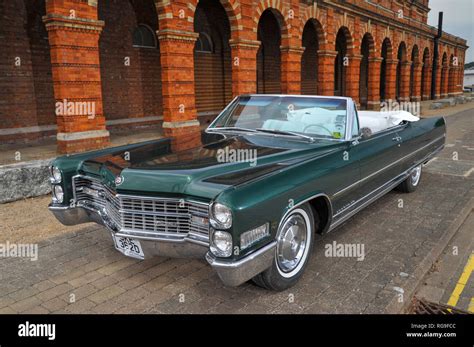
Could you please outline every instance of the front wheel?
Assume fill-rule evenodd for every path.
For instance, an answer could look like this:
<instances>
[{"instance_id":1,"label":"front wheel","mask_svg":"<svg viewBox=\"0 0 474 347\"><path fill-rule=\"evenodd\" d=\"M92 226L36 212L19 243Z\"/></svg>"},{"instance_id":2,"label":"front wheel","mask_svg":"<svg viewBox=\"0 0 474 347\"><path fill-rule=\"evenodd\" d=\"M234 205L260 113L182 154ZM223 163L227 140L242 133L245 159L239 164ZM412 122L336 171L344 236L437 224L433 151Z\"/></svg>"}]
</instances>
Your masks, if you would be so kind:
<instances>
[{"instance_id":1,"label":"front wheel","mask_svg":"<svg viewBox=\"0 0 474 347\"><path fill-rule=\"evenodd\" d=\"M253 280L257 285L271 290L282 291L294 285L302 275L311 255L314 241L315 227L318 223L319 219L317 213L313 213L312 207L308 204L305 204L294 209L286 216L280 225L276 238L277 242L274 261L271 267L255 277Z\"/></svg>"},{"instance_id":2,"label":"front wheel","mask_svg":"<svg viewBox=\"0 0 474 347\"><path fill-rule=\"evenodd\" d=\"M397 188L397 190L398 190L405 193L409 193L414 192L417 188L421 179L422 167L421 163L420 165L416 167L411 171L409 175Z\"/></svg>"}]
</instances>

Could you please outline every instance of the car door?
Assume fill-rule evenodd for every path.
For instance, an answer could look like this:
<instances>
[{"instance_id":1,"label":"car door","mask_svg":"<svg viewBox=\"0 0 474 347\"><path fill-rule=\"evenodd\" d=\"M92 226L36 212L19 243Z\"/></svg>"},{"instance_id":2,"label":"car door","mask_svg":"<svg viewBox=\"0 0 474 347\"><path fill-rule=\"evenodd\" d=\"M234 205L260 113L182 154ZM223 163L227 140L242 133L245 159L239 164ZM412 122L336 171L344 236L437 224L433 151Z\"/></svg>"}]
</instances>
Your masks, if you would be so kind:
<instances>
[{"instance_id":1,"label":"car door","mask_svg":"<svg viewBox=\"0 0 474 347\"><path fill-rule=\"evenodd\" d=\"M356 145L359 132L359 124L355 106L351 102L348 108L348 116L352 118L352 122L348 122L347 126L352 128L350 141L346 137L346 142L342 145L340 150L337 155L337 159L338 167L333 171L332 180L335 189L332 196L333 209L334 217L336 220L353 207L358 199L358 188L361 175L360 168L359 149Z\"/></svg>"},{"instance_id":2,"label":"car door","mask_svg":"<svg viewBox=\"0 0 474 347\"><path fill-rule=\"evenodd\" d=\"M401 173L401 164L400 159L402 156L402 150L401 146L402 140L401 134L404 126L396 126L374 134L370 138L360 139L356 147L359 161L361 176L358 189L358 193L361 199L368 198L372 195L377 193L380 188L396 177Z\"/></svg>"}]
</instances>

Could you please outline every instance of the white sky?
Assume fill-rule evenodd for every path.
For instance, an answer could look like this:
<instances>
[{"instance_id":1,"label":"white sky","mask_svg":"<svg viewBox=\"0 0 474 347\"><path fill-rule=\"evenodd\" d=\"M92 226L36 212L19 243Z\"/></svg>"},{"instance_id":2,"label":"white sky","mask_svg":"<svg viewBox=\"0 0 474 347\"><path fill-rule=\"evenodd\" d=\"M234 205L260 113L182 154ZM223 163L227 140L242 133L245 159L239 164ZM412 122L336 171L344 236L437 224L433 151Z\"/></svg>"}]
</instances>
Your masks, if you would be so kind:
<instances>
[{"instance_id":1,"label":"white sky","mask_svg":"<svg viewBox=\"0 0 474 347\"><path fill-rule=\"evenodd\" d=\"M444 12L443 21L443 31L460 37L467 40L467 45L471 47L467 49L465 63L474 61L474 0L429 0L429 6L431 10L429 13L428 24L437 27L438 21L438 14L440 11Z\"/></svg>"}]
</instances>

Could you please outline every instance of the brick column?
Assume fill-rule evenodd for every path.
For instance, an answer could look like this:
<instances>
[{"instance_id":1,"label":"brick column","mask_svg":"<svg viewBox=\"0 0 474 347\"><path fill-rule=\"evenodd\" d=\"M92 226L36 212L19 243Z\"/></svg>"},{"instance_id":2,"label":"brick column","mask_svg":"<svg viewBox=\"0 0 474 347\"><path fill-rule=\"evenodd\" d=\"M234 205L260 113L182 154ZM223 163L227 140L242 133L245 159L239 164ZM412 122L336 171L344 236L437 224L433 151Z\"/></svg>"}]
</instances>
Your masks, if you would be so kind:
<instances>
[{"instance_id":1,"label":"brick column","mask_svg":"<svg viewBox=\"0 0 474 347\"><path fill-rule=\"evenodd\" d=\"M260 45L260 41L248 40L241 39L235 40L230 40L232 60L232 88L234 97L243 94L247 94L256 93L257 89L257 61L256 56Z\"/></svg>"},{"instance_id":2,"label":"brick column","mask_svg":"<svg viewBox=\"0 0 474 347\"><path fill-rule=\"evenodd\" d=\"M105 127L105 118L103 114L98 39L104 25L103 21L97 20L97 7L86 3L77 3L70 1L57 1L51 0L46 3L47 13L43 18L48 34L50 45L53 82L56 105L56 113L58 129L57 138L58 152L63 153L70 153L101 148L109 144L109 133Z\"/></svg>"},{"instance_id":3,"label":"brick column","mask_svg":"<svg viewBox=\"0 0 474 347\"><path fill-rule=\"evenodd\" d=\"M321 95L334 95L334 83L335 63L335 59L337 55L337 51L329 50L318 50L318 90Z\"/></svg>"},{"instance_id":4,"label":"brick column","mask_svg":"<svg viewBox=\"0 0 474 347\"><path fill-rule=\"evenodd\" d=\"M360 72L360 67L361 61L363 56L359 54L353 54L348 56L349 60L349 64L346 68L346 95L352 98L357 105L360 106L359 99L359 94Z\"/></svg>"},{"instance_id":5,"label":"brick column","mask_svg":"<svg viewBox=\"0 0 474 347\"><path fill-rule=\"evenodd\" d=\"M432 75L431 68L432 68L431 64L425 64L423 65L424 73L424 79L423 83L425 87L424 92L423 90L422 100L429 100L431 97L431 83Z\"/></svg>"},{"instance_id":6,"label":"brick column","mask_svg":"<svg viewBox=\"0 0 474 347\"><path fill-rule=\"evenodd\" d=\"M173 151L178 151L188 149L197 146L201 143L200 138L200 127L197 117L197 113L195 103L194 68L194 47L198 34L193 32L169 29L164 29L157 32L160 45L162 80L163 114L164 120L163 125L163 129L165 137L173 137L172 144Z\"/></svg>"},{"instance_id":7,"label":"brick column","mask_svg":"<svg viewBox=\"0 0 474 347\"><path fill-rule=\"evenodd\" d=\"M406 61L401 63L401 73L400 94L400 101L410 101L410 73L411 63L410 61Z\"/></svg>"},{"instance_id":8,"label":"brick column","mask_svg":"<svg viewBox=\"0 0 474 347\"><path fill-rule=\"evenodd\" d=\"M422 63L418 62L412 64L414 64L414 70L413 79L414 77L413 86L413 95L410 95L411 100L414 101L421 101L421 87L422 67Z\"/></svg>"},{"instance_id":9,"label":"brick column","mask_svg":"<svg viewBox=\"0 0 474 347\"><path fill-rule=\"evenodd\" d=\"M369 68L368 74L369 72L368 93L368 110L380 110L380 83L381 65L384 58L378 57L369 57Z\"/></svg>"},{"instance_id":10,"label":"brick column","mask_svg":"<svg viewBox=\"0 0 474 347\"><path fill-rule=\"evenodd\" d=\"M385 83L386 81L385 99L388 100L395 100L396 94L396 81L397 69L398 59L387 59L386 62L386 76Z\"/></svg>"},{"instance_id":11,"label":"brick column","mask_svg":"<svg viewBox=\"0 0 474 347\"><path fill-rule=\"evenodd\" d=\"M296 46L281 46L281 89L283 94L301 94L301 59L304 52L304 48Z\"/></svg>"}]
</instances>

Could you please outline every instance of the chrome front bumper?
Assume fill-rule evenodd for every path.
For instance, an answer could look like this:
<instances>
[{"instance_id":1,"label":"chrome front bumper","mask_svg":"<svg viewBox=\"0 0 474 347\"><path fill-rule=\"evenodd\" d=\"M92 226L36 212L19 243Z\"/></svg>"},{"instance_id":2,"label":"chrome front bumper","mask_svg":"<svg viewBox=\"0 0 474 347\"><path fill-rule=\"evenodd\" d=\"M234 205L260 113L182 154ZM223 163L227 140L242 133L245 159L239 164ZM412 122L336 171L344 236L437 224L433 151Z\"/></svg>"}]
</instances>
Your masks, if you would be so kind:
<instances>
[{"instance_id":1,"label":"chrome front bumper","mask_svg":"<svg viewBox=\"0 0 474 347\"><path fill-rule=\"evenodd\" d=\"M209 247L201 243L194 242L192 239L183 238L179 239L168 238L158 239L150 239L133 236L121 233L113 229L113 224L108 223L108 217L101 213L82 207L65 207L50 205L49 209L62 224L68 226L92 222L105 226L108 230L118 236L126 237L139 240L141 244L146 258L157 256L176 258L205 258L208 262L218 274L223 283L228 286L239 286L270 267L274 258L276 242L274 241L239 260L235 261L228 261L216 258L208 251Z\"/></svg>"},{"instance_id":2,"label":"chrome front bumper","mask_svg":"<svg viewBox=\"0 0 474 347\"><path fill-rule=\"evenodd\" d=\"M228 286L239 286L269 268L274 260L276 244L276 240L259 249L245 257L239 260L231 262L228 262L215 258L209 251L206 255L206 259L211 266L215 269L223 283Z\"/></svg>"}]
</instances>

